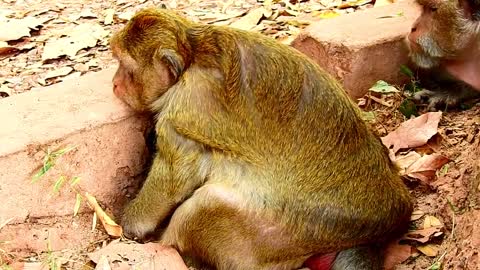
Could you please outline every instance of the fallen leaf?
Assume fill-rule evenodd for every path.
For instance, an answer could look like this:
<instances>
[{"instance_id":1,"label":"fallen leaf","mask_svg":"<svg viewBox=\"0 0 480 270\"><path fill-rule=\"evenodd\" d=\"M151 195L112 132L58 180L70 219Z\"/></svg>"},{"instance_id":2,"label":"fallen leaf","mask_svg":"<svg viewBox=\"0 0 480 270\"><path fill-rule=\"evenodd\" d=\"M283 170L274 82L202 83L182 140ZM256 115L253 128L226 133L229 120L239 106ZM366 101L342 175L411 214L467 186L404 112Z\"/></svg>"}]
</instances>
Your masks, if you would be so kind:
<instances>
[{"instance_id":1,"label":"fallen leaf","mask_svg":"<svg viewBox=\"0 0 480 270\"><path fill-rule=\"evenodd\" d=\"M0 222L0 230L14 219L13 217L11 218L10 218L4 221Z\"/></svg>"},{"instance_id":2,"label":"fallen leaf","mask_svg":"<svg viewBox=\"0 0 480 270\"><path fill-rule=\"evenodd\" d=\"M396 153L399 149L416 147L424 145L429 139L437 133L438 125L443 112L429 112L417 117L409 120L402 123L397 129L385 136L381 138L382 141L385 146L390 149L393 145L393 151Z\"/></svg>"},{"instance_id":3,"label":"fallen leaf","mask_svg":"<svg viewBox=\"0 0 480 270\"><path fill-rule=\"evenodd\" d=\"M92 59L90 60L86 63L84 63L90 67L98 67L99 65L99 61L96 59Z\"/></svg>"},{"instance_id":4,"label":"fallen leaf","mask_svg":"<svg viewBox=\"0 0 480 270\"><path fill-rule=\"evenodd\" d=\"M441 228L437 227L431 227L431 228L415 230L414 231L410 231L403 236L402 240L411 240L416 241L421 243L425 243L429 241L432 236L438 236L442 234L438 234L436 233L441 232Z\"/></svg>"},{"instance_id":5,"label":"fallen leaf","mask_svg":"<svg viewBox=\"0 0 480 270\"><path fill-rule=\"evenodd\" d=\"M0 97L8 97L12 95L13 90L9 87L3 84L1 85L0 86ZM1 226L0 229L2 228Z\"/></svg>"},{"instance_id":6,"label":"fallen leaf","mask_svg":"<svg viewBox=\"0 0 480 270\"><path fill-rule=\"evenodd\" d=\"M423 228L425 229L433 227L443 227L443 226L439 219L433 216L429 215L427 215L424 220L423 224Z\"/></svg>"},{"instance_id":7,"label":"fallen leaf","mask_svg":"<svg viewBox=\"0 0 480 270\"><path fill-rule=\"evenodd\" d=\"M17 265L13 266L13 269L32 270L50 270L49 265L43 262L24 262Z\"/></svg>"},{"instance_id":8,"label":"fallen leaf","mask_svg":"<svg viewBox=\"0 0 480 270\"><path fill-rule=\"evenodd\" d=\"M397 88L382 80L378 80L369 90L369 91L386 94L389 93L396 93L400 92Z\"/></svg>"},{"instance_id":9,"label":"fallen leaf","mask_svg":"<svg viewBox=\"0 0 480 270\"><path fill-rule=\"evenodd\" d=\"M104 16L105 14L104 23L105 25L109 25L113 23L114 13L115 15L115 10L113 9L107 9L106 11L105 9Z\"/></svg>"},{"instance_id":10,"label":"fallen leaf","mask_svg":"<svg viewBox=\"0 0 480 270\"><path fill-rule=\"evenodd\" d=\"M68 75L72 70L73 72L73 68L69 67L64 67L57 69L47 72L47 73L43 79L46 80L48 79L57 77L62 76Z\"/></svg>"},{"instance_id":11,"label":"fallen leaf","mask_svg":"<svg viewBox=\"0 0 480 270\"><path fill-rule=\"evenodd\" d=\"M0 41L0 56L5 56L18 52L19 50L13 46L8 45L8 43L4 41Z\"/></svg>"},{"instance_id":12,"label":"fallen leaf","mask_svg":"<svg viewBox=\"0 0 480 270\"><path fill-rule=\"evenodd\" d=\"M311 15L317 18L323 19L327 19L337 17L341 15L341 14L334 10L325 10L321 11L314 11Z\"/></svg>"},{"instance_id":13,"label":"fallen leaf","mask_svg":"<svg viewBox=\"0 0 480 270\"><path fill-rule=\"evenodd\" d=\"M118 18L122 20L127 21L131 19L135 13L134 11L130 10L119 14L118 17Z\"/></svg>"},{"instance_id":14,"label":"fallen leaf","mask_svg":"<svg viewBox=\"0 0 480 270\"><path fill-rule=\"evenodd\" d=\"M110 33L98 24L81 24L70 30L66 32L67 37L57 39L49 41L45 44L44 50L42 54L42 60L55 59L61 56L66 55L72 58L76 55L79 50L86 48L94 47L98 41L106 37Z\"/></svg>"},{"instance_id":15,"label":"fallen leaf","mask_svg":"<svg viewBox=\"0 0 480 270\"><path fill-rule=\"evenodd\" d=\"M406 169L412 165L414 163L421 158L421 155L418 153L414 151L411 151L408 153L409 154L396 156L395 161L396 165L400 168L400 174L403 175L405 174Z\"/></svg>"},{"instance_id":16,"label":"fallen leaf","mask_svg":"<svg viewBox=\"0 0 480 270\"><path fill-rule=\"evenodd\" d=\"M424 216L425 214L424 212L420 210L417 210L413 212L411 216L410 220L413 221L417 220Z\"/></svg>"},{"instance_id":17,"label":"fallen leaf","mask_svg":"<svg viewBox=\"0 0 480 270\"><path fill-rule=\"evenodd\" d=\"M74 68L74 70L82 72L85 72L89 70L89 66L86 64L80 63L76 63L78 64L75 64L73 68Z\"/></svg>"},{"instance_id":18,"label":"fallen leaf","mask_svg":"<svg viewBox=\"0 0 480 270\"><path fill-rule=\"evenodd\" d=\"M387 247L385 251L385 255L384 266L385 270L391 270L395 268L395 266L407 260L411 255L411 249L412 249L410 245L403 245L399 244L399 241L395 241L390 243Z\"/></svg>"},{"instance_id":19,"label":"fallen leaf","mask_svg":"<svg viewBox=\"0 0 480 270\"><path fill-rule=\"evenodd\" d=\"M99 260L95 268L95 270L111 270L111 268L107 258L105 255L102 255Z\"/></svg>"},{"instance_id":20,"label":"fallen leaf","mask_svg":"<svg viewBox=\"0 0 480 270\"><path fill-rule=\"evenodd\" d=\"M379 7L389 5L395 2L392 0L376 0L374 6L375 7Z\"/></svg>"},{"instance_id":21,"label":"fallen leaf","mask_svg":"<svg viewBox=\"0 0 480 270\"><path fill-rule=\"evenodd\" d=\"M439 250L439 246L438 245L430 244L426 244L428 245L418 246L416 247L420 252L429 257L433 257L437 256Z\"/></svg>"},{"instance_id":22,"label":"fallen leaf","mask_svg":"<svg viewBox=\"0 0 480 270\"><path fill-rule=\"evenodd\" d=\"M6 56L19 52L23 51L27 51L34 48L37 45L34 43L26 43L22 45L18 46L19 45L14 46L10 46L7 42L0 41L0 56Z\"/></svg>"},{"instance_id":23,"label":"fallen leaf","mask_svg":"<svg viewBox=\"0 0 480 270\"><path fill-rule=\"evenodd\" d=\"M388 107L392 107L393 105L393 101L388 101L388 102L383 100L383 99L375 97L376 96L370 95L369 98L374 101L384 106Z\"/></svg>"},{"instance_id":24,"label":"fallen leaf","mask_svg":"<svg viewBox=\"0 0 480 270\"><path fill-rule=\"evenodd\" d=\"M46 21L50 19L41 19L33 17L27 17L22 19L8 19L5 21L0 21L0 29L2 29L0 33L0 41L10 41L17 40L23 37L27 37L31 36L30 33L31 30L37 30L39 26L40 26Z\"/></svg>"},{"instance_id":25,"label":"fallen leaf","mask_svg":"<svg viewBox=\"0 0 480 270\"><path fill-rule=\"evenodd\" d=\"M85 192L85 196L89 205L91 206L96 213L106 231L110 236L119 237L122 235L123 231L122 227L116 224L104 211L99 205L96 199L92 196Z\"/></svg>"},{"instance_id":26,"label":"fallen leaf","mask_svg":"<svg viewBox=\"0 0 480 270\"><path fill-rule=\"evenodd\" d=\"M244 30L249 30L255 27L263 16L266 11L265 8L261 7L252 10L238 20L229 25L232 27Z\"/></svg>"},{"instance_id":27,"label":"fallen leaf","mask_svg":"<svg viewBox=\"0 0 480 270\"><path fill-rule=\"evenodd\" d=\"M328 9L329 8L337 7L341 5L342 4L342 0L320 0L320 4L321 4L326 8Z\"/></svg>"},{"instance_id":28,"label":"fallen leaf","mask_svg":"<svg viewBox=\"0 0 480 270\"><path fill-rule=\"evenodd\" d=\"M352 7L356 7L364 5L369 3L373 0L352 0L350 1L342 2L342 4L338 6L338 8L343 9L349 8Z\"/></svg>"},{"instance_id":29,"label":"fallen leaf","mask_svg":"<svg viewBox=\"0 0 480 270\"><path fill-rule=\"evenodd\" d=\"M435 178L436 172L440 168L449 161L449 159L439 154L433 154L429 155L425 155L416 161L405 170L405 175L415 178L427 183L431 180Z\"/></svg>"},{"instance_id":30,"label":"fallen leaf","mask_svg":"<svg viewBox=\"0 0 480 270\"><path fill-rule=\"evenodd\" d=\"M113 241L105 247L88 255L91 260L96 263L100 262L101 258L104 257L110 262L115 262L116 267L113 269L144 269L161 270L165 269L186 270L188 269L181 257L176 250L171 247L166 246L156 243L151 242L146 244L140 244L133 242L121 242L116 240Z\"/></svg>"},{"instance_id":31,"label":"fallen leaf","mask_svg":"<svg viewBox=\"0 0 480 270\"><path fill-rule=\"evenodd\" d=\"M86 8L82 10L80 14L80 18L97 18L97 15L95 13L94 14L90 8Z\"/></svg>"}]
</instances>

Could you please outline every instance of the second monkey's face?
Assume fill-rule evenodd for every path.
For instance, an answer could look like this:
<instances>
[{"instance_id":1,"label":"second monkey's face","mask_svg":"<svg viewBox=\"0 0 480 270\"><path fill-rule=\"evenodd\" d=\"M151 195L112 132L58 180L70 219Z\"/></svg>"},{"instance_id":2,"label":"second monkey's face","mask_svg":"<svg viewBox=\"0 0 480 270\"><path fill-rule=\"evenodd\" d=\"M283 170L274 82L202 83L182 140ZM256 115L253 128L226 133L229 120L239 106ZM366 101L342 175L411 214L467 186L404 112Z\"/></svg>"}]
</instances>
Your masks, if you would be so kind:
<instances>
[{"instance_id":1,"label":"second monkey's face","mask_svg":"<svg viewBox=\"0 0 480 270\"><path fill-rule=\"evenodd\" d=\"M406 40L410 53L411 59L419 66L425 68L431 68L439 65L441 60L452 59L458 56L471 42L474 35L465 8L462 4L464 0L416 0L422 6L422 13L412 26L411 31L407 36Z\"/></svg>"}]
</instances>

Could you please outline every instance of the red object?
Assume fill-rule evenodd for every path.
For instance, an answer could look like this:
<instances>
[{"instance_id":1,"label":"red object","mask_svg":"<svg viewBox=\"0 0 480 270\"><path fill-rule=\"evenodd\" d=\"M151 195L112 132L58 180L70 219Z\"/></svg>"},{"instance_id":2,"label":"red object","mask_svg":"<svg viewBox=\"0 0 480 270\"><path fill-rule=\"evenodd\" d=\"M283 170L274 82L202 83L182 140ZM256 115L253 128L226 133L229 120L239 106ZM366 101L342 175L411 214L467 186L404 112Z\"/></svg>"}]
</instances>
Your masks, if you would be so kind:
<instances>
[{"instance_id":1,"label":"red object","mask_svg":"<svg viewBox=\"0 0 480 270\"><path fill-rule=\"evenodd\" d=\"M331 253L315 255L309 258L305 261L304 266L307 267L312 270L330 270L335 259L337 254L337 252L333 252Z\"/></svg>"}]
</instances>

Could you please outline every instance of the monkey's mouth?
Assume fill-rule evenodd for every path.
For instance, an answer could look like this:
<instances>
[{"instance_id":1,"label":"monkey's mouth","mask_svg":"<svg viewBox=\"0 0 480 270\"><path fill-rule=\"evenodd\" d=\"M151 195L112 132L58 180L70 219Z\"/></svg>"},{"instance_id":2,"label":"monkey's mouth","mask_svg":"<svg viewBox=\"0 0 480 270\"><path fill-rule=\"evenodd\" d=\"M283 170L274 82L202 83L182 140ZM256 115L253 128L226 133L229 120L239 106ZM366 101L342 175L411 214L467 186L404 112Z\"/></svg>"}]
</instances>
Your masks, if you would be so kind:
<instances>
[{"instance_id":1,"label":"monkey's mouth","mask_svg":"<svg viewBox=\"0 0 480 270\"><path fill-rule=\"evenodd\" d=\"M424 53L423 49L422 48L417 41L413 39L410 35L407 35L407 37L405 39L407 45L410 51L412 51L416 53Z\"/></svg>"}]
</instances>

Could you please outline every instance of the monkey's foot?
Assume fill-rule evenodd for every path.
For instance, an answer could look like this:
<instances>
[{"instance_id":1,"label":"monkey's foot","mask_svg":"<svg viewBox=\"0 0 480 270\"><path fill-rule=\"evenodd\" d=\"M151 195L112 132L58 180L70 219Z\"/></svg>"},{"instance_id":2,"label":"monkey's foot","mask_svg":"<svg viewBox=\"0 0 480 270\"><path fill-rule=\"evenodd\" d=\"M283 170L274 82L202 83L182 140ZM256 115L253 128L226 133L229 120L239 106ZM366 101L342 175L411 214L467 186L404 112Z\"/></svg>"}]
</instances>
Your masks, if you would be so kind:
<instances>
[{"instance_id":1,"label":"monkey's foot","mask_svg":"<svg viewBox=\"0 0 480 270\"><path fill-rule=\"evenodd\" d=\"M433 91L424 89L416 93L413 98L417 101L422 102L427 102L427 111L435 111L442 110L450 108L454 108L458 106L462 100L462 98L457 96L452 95L442 91Z\"/></svg>"}]
</instances>

